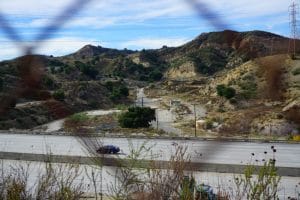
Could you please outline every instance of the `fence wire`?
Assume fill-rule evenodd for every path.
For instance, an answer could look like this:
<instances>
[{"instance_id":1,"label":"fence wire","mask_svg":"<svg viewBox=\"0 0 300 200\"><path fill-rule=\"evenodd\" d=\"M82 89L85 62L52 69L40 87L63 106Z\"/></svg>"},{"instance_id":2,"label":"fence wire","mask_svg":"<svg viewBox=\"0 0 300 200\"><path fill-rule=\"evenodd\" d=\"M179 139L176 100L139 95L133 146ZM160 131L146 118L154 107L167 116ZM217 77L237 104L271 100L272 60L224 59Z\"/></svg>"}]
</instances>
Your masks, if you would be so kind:
<instances>
[{"instance_id":1,"label":"fence wire","mask_svg":"<svg viewBox=\"0 0 300 200\"><path fill-rule=\"evenodd\" d=\"M17 90L11 92L1 101L0 110L0 114L3 115L10 109L10 105L15 101L20 98L26 93L29 93L40 87L40 82L45 67L34 55L36 51L43 43L51 38L63 25L72 20L73 17L90 4L92 0L76 0L63 10L62 10L60 14L53 18L51 22L46 26L40 29L40 33L35 36L34 42L29 45L22 37L20 33L9 23L5 15L0 11L0 27L5 34L5 36L21 50L24 56L18 59L20 66L20 80L17 84ZM206 2L197 0L185 0L197 13L199 17L208 21L215 29L220 30L231 29L230 25L219 16ZM78 133L78 139L87 149L90 153L95 154L95 150L90 147L94 148L96 143L98 144L94 137L88 137L84 136L80 133ZM213 144L205 150L210 153L206 158L208 159L218 152L218 150L222 148L222 143L216 141L215 145ZM226 40L231 41L233 36L229 34L224 36ZM57 112L61 112L68 113L67 109L62 111L54 111Z\"/></svg>"}]
</instances>

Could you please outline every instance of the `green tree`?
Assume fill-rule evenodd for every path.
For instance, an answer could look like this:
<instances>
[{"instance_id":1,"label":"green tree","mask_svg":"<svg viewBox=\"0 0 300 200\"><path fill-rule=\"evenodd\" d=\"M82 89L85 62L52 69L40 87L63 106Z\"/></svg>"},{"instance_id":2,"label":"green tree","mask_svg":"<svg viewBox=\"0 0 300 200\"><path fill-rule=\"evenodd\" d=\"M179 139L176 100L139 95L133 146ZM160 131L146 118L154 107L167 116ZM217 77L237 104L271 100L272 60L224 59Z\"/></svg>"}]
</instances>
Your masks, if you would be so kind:
<instances>
[{"instance_id":1,"label":"green tree","mask_svg":"<svg viewBox=\"0 0 300 200\"><path fill-rule=\"evenodd\" d=\"M217 85L216 90L217 90L217 94L220 96L224 96L224 91L226 87L224 84L220 84L222 85Z\"/></svg>"},{"instance_id":2,"label":"green tree","mask_svg":"<svg viewBox=\"0 0 300 200\"><path fill-rule=\"evenodd\" d=\"M118 88L118 89L121 95L125 97L129 96L129 90L126 86L122 85Z\"/></svg>"},{"instance_id":3,"label":"green tree","mask_svg":"<svg viewBox=\"0 0 300 200\"><path fill-rule=\"evenodd\" d=\"M124 113L119 116L119 123L121 127L126 128L137 128L146 127L146 128L150 126L150 122L156 119L155 116L155 110L148 107L130 107L127 112Z\"/></svg>"},{"instance_id":4,"label":"green tree","mask_svg":"<svg viewBox=\"0 0 300 200\"><path fill-rule=\"evenodd\" d=\"M227 98L225 99L230 99L234 97L236 94L236 92L234 88L226 86L222 84L223 85L218 85L216 89L217 90L217 94L220 96Z\"/></svg>"},{"instance_id":5,"label":"green tree","mask_svg":"<svg viewBox=\"0 0 300 200\"><path fill-rule=\"evenodd\" d=\"M236 93L235 89L231 87L227 87L224 91L224 97L228 99L229 99L233 98L236 94Z\"/></svg>"},{"instance_id":6,"label":"green tree","mask_svg":"<svg viewBox=\"0 0 300 200\"><path fill-rule=\"evenodd\" d=\"M158 81L161 80L162 76L163 78L163 75L159 70L156 70L152 71L149 75L150 79L154 81Z\"/></svg>"}]
</instances>

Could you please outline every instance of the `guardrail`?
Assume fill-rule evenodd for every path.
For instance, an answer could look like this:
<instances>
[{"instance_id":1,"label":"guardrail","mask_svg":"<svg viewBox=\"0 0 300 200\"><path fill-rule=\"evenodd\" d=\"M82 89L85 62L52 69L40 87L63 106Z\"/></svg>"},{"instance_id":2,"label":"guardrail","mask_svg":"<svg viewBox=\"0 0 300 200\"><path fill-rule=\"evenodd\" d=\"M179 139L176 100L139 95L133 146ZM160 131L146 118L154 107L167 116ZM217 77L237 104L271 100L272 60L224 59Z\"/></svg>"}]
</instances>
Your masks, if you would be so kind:
<instances>
[{"instance_id":1,"label":"guardrail","mask_svg":"<svg viewBox=\"0 0 300 200\"><path fill-rule=\"evenodd\" d=\"M7 160L16 160L40 162L65 163L79 164L90 165L95 165L96 163L100 163L104 166L116 166L116 167L126 164L128 160L119 158L112 156L107 156L105 155L97 157L79 156L55 155L50 155L25 153L5 152L0 152L0 159ZM212 172L223 173L244 174L245 165L227 164L205 163L191 162L188 168L191 171L195 171ZM277 167L278 171L278 175L283 176L300 177L300 168L288 167ZM161 169L165 169L169 166L167 161L155 160L157 161L149 160L140 160L138 168L145 168L149 167L151 163L155 163L156 167Z\"/></svg>"}]
</instances>

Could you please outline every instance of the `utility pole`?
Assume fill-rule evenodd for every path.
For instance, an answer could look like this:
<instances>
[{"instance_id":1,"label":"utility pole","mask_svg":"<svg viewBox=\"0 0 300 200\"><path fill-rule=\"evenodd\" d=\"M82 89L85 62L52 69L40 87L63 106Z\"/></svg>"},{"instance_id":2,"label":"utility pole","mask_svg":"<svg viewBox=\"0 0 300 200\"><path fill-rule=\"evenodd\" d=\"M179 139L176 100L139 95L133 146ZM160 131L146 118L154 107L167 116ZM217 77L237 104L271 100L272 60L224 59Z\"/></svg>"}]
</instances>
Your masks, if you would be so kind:
<instances>
[{"instance_id":1,"label":"utility pole","mask_svg":"<svg viewBox=\"0 0 300 200\"><path fill-rule=\"evenodd\" d=\"M197 122L196 108L196 104L192 104L194 108L194 134L196 138L197 136L197 127L196 120Z\"/></svg>"},{"instance_id":2,"label":"utility pole","mask_svg":"<svg viewBox=\"0 0 300 200\"><path fill-rule=\"evenodd\" d=\"M158 118L158 108L155 110L156 114L156 128L158 132L158 123L159 125Z\"/></svg>"},{"instance_id":3,"label":"utility pole","mask_svg":"<svg viewBox=\"0 0 300 200\"><path fill-rule=\"evenodd\" d=\"M289 41L289 47L288 51L293 55L294 58L296 55L296 40L298 36L297 33L297 18L299 6L294 1L289 7L290 22L291 32L291 39ZM290 52L291 48L291 45L293 45L292 48L292 52Z\"/></svg>"}]
</instances>

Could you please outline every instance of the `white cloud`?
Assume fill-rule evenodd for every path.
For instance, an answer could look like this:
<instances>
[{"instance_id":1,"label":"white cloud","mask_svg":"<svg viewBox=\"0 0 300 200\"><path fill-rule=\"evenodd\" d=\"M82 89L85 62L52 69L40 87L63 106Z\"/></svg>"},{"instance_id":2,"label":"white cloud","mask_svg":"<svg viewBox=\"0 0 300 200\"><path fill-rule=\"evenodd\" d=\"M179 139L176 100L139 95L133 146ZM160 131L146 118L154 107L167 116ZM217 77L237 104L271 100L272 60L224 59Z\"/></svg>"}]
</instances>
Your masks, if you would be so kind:
<instances>
[{"instance_id":1,"label":"white cloud","mask_svg":"<svg viewBox=\"0 0 300 200\"><path fill-rule=\"evenodd\" d=\"M22 55L22 50L18 48L13 44L6 42L1 45L0 57L0 61L1 60L11 59Z\"/></svg>"},{"instance_id":2,"label":"white cloud","mask_svg":"<svg viewBox=\"0 0 300 200\"><path fill-rule=\"evenodd\" d=\"M160 48L165 45L171 47L176 47L185 44L185 43L190 40L187 38L139 38L139 39L127 41L122 43L120 46L123 48L126 48L141 49L145 48L146 49L155 49Z\"/></svg>"},{"instance_id":3,"label":"white cloud","mask_svg":"<svg viewBox=\"0 0 300 200\"><path fill-rule=\"evenodd\" d=\"M46 43L48 46L43 47L40 52L49 54L60 55L72 52L76 49L81 47L94 39L84 39L88 37L92 37L96 40L110 40L107 38L97 38L97 30L90 31L93 33L87 33L92 29L103 29L107 27L112 27L117 30L121 30L116 32L111 38L111 42L118 39L122 43L115 46L122 48L158 48L164 45L171 46L177 46L186 42L185 34L177 38L168 37L168 33L164 31L164 38L154 37L146 37L145 34L149 34L143 27L139 27L140 34L140 38L133 38L129 35L122 35L122 25L132 25L125 28L129 29L137 24L149 24L156 26L154 23L146 20L153 19L157 19L158 28L154 29L160 31L159 27L169 26L170 24L160 23L159 18L169 18L174 27L184 24L189 26L189 20L195 22L194 17L197 11L185 0L115 0L103 1L95 0L72 20L64 26L65 32L59 33L74 37L63 37L51 40ZM231 1L225 0L209 0L211 1L197 0L205 3L228 24L234 24L237 29L254 29L257 27L264 27L264 22L266 28L275 32L278 25L284 26L288 20L288 6L292 0L278 0L268 1L254 0L250 1L246 0ZM8 18L12 25L17 27L24 37L29 38L34 38L34 34L38 34L39 30L53 20L55 15L75 0L54 0L50 1L32 0L5 0L0 2L0 9L4 14L8 14ZM1 47L0 58L14 57L20 54L17 48L8 45L4 43ZM199 26L193 27L194 23L191 23L191 28L186 28L185 31L190 34L191 29L199 29L199 34L203 31L211 30L210 22L203 23L203 21L199 20ZM188 17L182 21L183 17ZM278 17L269 17L272 15ZM105 33L100 35L104 37ZM95 34L91 36L87 34Z\"/></svg>"},{"instance_id":4,"label":"white cloud","mask_svg":"<svg viewBox=\"0 0 300 200\"><path fill-rule=\"evenodd\" d=\"M40 54L50 55L59 56L64 55L72 53L81 48L85 45L89 44L96 45L100 45L91 38L89 39L84 38L68 37L61 37L59 38L51 39L42 44L42 46L35 51L39 53Z\"/></svg>"},{"instance_id":5,"label":"white cloud","mask_svg":"<svg viewBox=\"0 0 300 200\"><path fill-rule=\"evenodd\" d=\"M67 27L82 27L101 28L113 25L117 25L123 23L134 23L156 18L159 17L181 17L195 14L196 10L185 0L153 0L149 1L145 0L118 0L102 1L94 0L91 4L84 9L83 12L70 22L69 22ZM278 0L268 1L254 0L250 1L246 0L233 1L223 0L210 0L212 1L197 0L206 3L210 9L218 14L220 14L231 23L242 18L265 16L281 13L287 13L287 18L288 16L287 10L290 3L285 0ZM43 26L53 19L53 17L73 1L71 0L54 0L50 1L32 0L9 0L9 1L0 1L0 9L6 13L12 15L18 15L26 17L34 17L31 23L21 24L24 26L38 27Z\"/></svg>"},{"instance_id":6,"label":"white cloud","mask_svg":"<svg viewBox=\"0 0 300 200\"><path fill-rule=\"evenodd\" d=\"M39 48L35 49L34 53L48 55L60 56L65 55L72 53L81 48L85 45L90 44L97 46L99 43L92 39L93 38L85 39L87 38L66 37L61 37L59 38L51 39L41 44ZM0 56L0 60L7 59L11 59L20 56L24 53L21 49L13 44L8 42L4 42L1 47ZM28 46L32 43L27 42ZM100 44L105 45L105 43Z\"/></svg>"}]
</instances>

